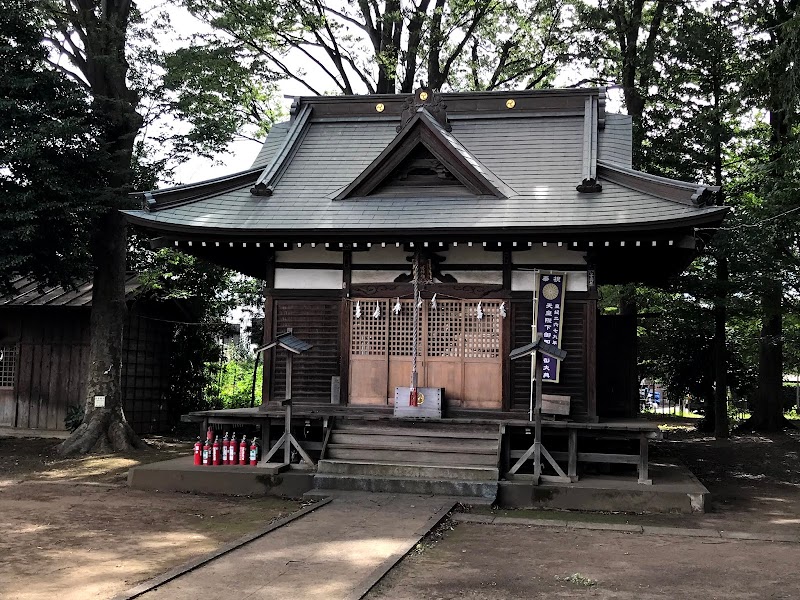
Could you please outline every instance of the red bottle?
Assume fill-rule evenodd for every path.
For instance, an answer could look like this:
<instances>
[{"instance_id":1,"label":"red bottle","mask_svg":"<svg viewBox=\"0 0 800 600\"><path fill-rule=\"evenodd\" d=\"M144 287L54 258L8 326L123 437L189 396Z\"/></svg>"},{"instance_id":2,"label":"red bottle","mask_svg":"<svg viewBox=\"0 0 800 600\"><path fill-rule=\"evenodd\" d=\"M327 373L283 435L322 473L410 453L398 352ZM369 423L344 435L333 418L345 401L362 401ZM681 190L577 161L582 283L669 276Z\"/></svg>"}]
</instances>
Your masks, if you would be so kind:
<instances>
[{"instance_id":1,"label":"red bottle","mask_svg":"<svg viewBox=\"0 0 800 600\"><path fill-rule=\"evenodd\" d=\"M228 434L226 431L222 443L222 464L226 465L230 464L229 455L229 448L230 444Z\"/></svg>"},{"instance_id":2,"label":"red bottle","mask_svg":"<svg viewBox=\"0 0 800 600\"><path fill-rule=\"evenodd\" d=\"M202 443L199 436L198 436L197 440L194 445L194 465L202 465L202 456L203 448Z\"/></svg>"},{"instance_id":3,"label":"red bottle","mask_svg":"<svg viewBox=\"0 0 800 600\"><path fill-rule=\"evenodd\" d=\"M253 438L251 442L250 449L249 461L251 466L256 466L258 462L258 449L257 438Z\"/></svg>"},{"instance_id":4,"label":"red bottle","mask_svg":"<svg viewBox=\"0 0 800 600\"><path fill-rule=\"evenodd\" d=\"M221 463L219 438L217 437L214 442L212 448L212 465L220 465Z\"/></svg>"},{"instance_id":5,"label":"red bottle","mask_svg":"<svg viewBox=\"0 0 800 600\"><path fill-rule=\"evenodd\" d=\"M236 438L235 432L234 431L230 439L229 448L229 464L233 465L237 465L239 462L239 444Z\"/></svg>"},{"instance_id":6,"label":"red bottle","mask_svg":"<svg viewBox=\"0 0 800 600\"><path fill-rule=\"evenodd\" d=\"M239 463L242 465L248 465L249 459L248 446L246 442L246 436L243 436L240 444L239 459Z\"/></svg>"},{"instance_id":7,"label":"red bottle","mask_svg":"<svg viewBox=\"0 0 800 600\"><path fill-rule=\"evenodd\" d=\"M211 443L214 438L214 431L212 426L209 426L207 432L207 437L206 439Z\"/></svg>"},{"instance_id":8,"label":"red bottle","mask_svg":"<svg viewBox=\"0 0 800 600\"><path fill-rule=\"evenodd\" d=\"M202 464L206 466L211 465L211 445L209 440L206 440L203 447L202 456Z\"/></svg>"}]
</instances>

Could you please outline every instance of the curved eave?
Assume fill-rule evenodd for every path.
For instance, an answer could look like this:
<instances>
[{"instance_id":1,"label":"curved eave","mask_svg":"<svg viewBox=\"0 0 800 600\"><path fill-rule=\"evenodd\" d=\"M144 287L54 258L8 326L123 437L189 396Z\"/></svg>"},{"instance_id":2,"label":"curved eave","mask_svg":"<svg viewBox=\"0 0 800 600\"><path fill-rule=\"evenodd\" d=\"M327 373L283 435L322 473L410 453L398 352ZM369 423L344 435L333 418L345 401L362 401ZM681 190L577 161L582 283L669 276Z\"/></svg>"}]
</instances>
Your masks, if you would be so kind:
<instances>
[{"instance_id":1,"label":"curved eave","mask_svg":"<svg viewBox=\"0 0 800 600\"><path fill-rule=\"evenodd\" d=\"M711 229L718 227L727 213L728 207L704 208L701 214L672 219L619 224L615 223L569 226L523 227L419 227L413 230L390 228L330 228L252 229L198 226L177 224L155 218L146 211L123 211L129 222L157 233L171 233L183 236L213 237L237 240L271 239L278 241L312 241L343 240L351 238L369 238L386 241L430 238L434 236L440 239L462 239L532 237L549 240L571 235L589 238L596 234L617 235L701 227Z\"/></svg>"},{"instance_id":2,"label":"curved eave","mask_svg":"<svg viewBox=\"0 0 800 600\"><path fill-rule=\"evenodd\" d=\"M252 184L264 169L259 167L249 169L228 175L196 183L158 190L135 192L130 195L135 198L140 199L147 208L146 212L157 212L163 209L191 203L229 191L241 188L243 185Z\"/></svg>"}]
</instances>

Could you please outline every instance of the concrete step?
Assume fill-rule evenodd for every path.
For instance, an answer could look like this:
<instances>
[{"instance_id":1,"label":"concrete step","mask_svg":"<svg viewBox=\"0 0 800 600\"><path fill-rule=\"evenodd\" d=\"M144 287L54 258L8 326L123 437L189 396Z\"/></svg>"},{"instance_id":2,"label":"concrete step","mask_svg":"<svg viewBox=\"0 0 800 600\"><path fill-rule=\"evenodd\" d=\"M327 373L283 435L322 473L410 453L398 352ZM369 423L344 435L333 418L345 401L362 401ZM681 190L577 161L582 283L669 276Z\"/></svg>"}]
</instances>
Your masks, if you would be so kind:
<instances>
[{"instance_id":1,"label":"concrete step","mask_svg":"<svg viewBox=\"0 0 800 600\"><path fill-rule=\"evenodd\" d=\"M444 496L482 498L488 501L492 501L497 497L498 485L497 481L492 482L410 478L388 477L351 477L346 475L318 474L314 478L314 486L317 491L326 490L343 490L390 493L401 493Z\"/></svg>"},{"instance_id":2,"label":"concrete step","mask_svg":"<svg viewBox=\"0 0 800 600\"><path fill-rule=\"evenodd\" d=\"M398 462L326 460L319 461L317 468L317 474L327 474L346 475L354 477L389 477L427 479L447 479L469 481L498 481L499 473L497 467L423 465Z\"/></svg>"},{"instance_id":3,"label":"concrete step","mask_svg":"<svg viewBox=\"0 0 800 600\"><path fill-rule=\"evenodd\" d=\"M328 444L326 451L325 459L393 462L445 466L455 465L470 466L497 466L497 453L484 453L464 452L447 450L382 448L376 448L368 446Z\"/></svg>"}]
</instances>

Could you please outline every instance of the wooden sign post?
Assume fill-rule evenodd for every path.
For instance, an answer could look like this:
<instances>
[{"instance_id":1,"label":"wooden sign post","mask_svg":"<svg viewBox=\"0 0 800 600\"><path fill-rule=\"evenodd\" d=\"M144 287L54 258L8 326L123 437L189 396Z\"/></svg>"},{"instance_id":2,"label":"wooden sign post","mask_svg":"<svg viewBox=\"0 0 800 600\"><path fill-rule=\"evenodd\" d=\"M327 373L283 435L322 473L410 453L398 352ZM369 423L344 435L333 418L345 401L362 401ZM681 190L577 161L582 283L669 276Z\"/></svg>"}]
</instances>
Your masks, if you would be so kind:
<instances>
[{"instance_id":1,"label":"wooden sign post","mask_svg":"<svg viewBox=\"0 0 800 600\"><path fill-rule=\"evenodd\" d=\"M514 475L527 460L533 455L534 465L534 472L533 476L534 486L538 484L543 477L541 473L542 469L541 459L542 454L559 475L553 479L560 482L571 482L570 478L566 475L549 453L542 445L541 441L542 431L542 396L543 362L540 355L544 355L561 361L568 355L565 351L552 344L545 343L542 339L542 334L538 333L534 342L514 350L510 353L509 360L516 360L530 355L535 364L534 384L535 388L535 404L532 408L532 415L534 423L534 443L511 468L507 475Z\"/></svg>"},{"instance_id":2,"label":"wooden sign post","mask_svg":"<svg viewBox=\"0 0 800 600\"><path fill-rule=\"evenodd\" d=\"M276 339L269 343L256 349L256 353L265 351L277 347L287 350L285 393L285 398L282 402L285 409L285 431L281 437L265 456L259 466L278 472L290 467L291 459L291 449L293 445L305 462L313 466L314 462L301 446L291 432L292 406L292 384L293 356L310 350L313 346L292 335L292 330L290 329L285 333L278 335ZM272 463L268 461L283 447L283 463Z\"/></svg>"}]
</instances>

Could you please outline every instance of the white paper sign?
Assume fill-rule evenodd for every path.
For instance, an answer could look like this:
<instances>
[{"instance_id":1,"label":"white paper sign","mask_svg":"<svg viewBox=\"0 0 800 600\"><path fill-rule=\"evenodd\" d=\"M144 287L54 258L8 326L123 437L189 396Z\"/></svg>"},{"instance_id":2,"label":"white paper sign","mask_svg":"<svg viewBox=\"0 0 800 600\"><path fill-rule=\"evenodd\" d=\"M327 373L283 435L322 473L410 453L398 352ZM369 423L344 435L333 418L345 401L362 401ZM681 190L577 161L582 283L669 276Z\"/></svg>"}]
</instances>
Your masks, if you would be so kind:
<instances>
[{"instance_id":1,"label":"white paper sign","mask_svg":"<svg viewBox=\"0 0 800 600\"><path fill-rule=\"evenodd\" d=\"M98 395L94 396L94 407L97 408L104 408L105 406L106 396L102 395Z\"/></svg>"}]
</instances>

